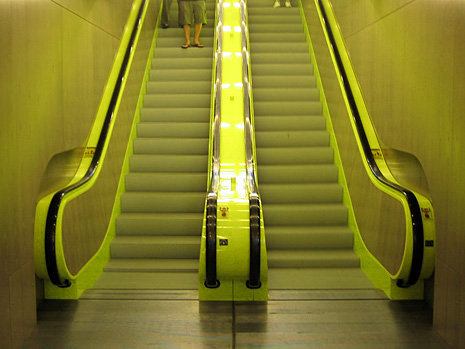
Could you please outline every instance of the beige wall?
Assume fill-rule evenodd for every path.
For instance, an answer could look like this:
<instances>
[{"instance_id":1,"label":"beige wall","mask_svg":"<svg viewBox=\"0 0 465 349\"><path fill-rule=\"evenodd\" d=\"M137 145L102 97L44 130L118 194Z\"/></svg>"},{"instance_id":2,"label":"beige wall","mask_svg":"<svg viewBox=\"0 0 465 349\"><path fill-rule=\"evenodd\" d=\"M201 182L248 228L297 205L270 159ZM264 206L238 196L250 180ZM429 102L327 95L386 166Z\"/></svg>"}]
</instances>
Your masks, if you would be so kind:
<instances>
[{"instance_id":1,"label":"beige wall","mask_svg":"<svg viewBox=\"0 0 465 349\"><path fill-rule=\"evenodd\" d=\"M465 172L465 70L463 62L465 55L465 2L457 0L376 0L331 0L370 112L381 138L388 146L412 153L418 157L426 172L433 199L437 232L437 261L434 292L434 326L453 348L465 348L465 219L463 204L465 200L465 182L462 177Z\"/></svg>"},{"instance_id":2,"label":"beige wall","mask_svg":"<svg viewBox=\"0 0 465 349\"><path fill-rule=\"evenodd\" d=\"M88 134L132 4L132 0L104 1L84 0L80 1L68 0L2 0L0 4L0 139L2 155L0 159L0 348L18 348L36 323L36 294L34 278L33 247L33 230L35 207L42 175L49 160L55 154L83 144ZM130 109L126 104L122 109Z\"/></svg>"}]
</instances>

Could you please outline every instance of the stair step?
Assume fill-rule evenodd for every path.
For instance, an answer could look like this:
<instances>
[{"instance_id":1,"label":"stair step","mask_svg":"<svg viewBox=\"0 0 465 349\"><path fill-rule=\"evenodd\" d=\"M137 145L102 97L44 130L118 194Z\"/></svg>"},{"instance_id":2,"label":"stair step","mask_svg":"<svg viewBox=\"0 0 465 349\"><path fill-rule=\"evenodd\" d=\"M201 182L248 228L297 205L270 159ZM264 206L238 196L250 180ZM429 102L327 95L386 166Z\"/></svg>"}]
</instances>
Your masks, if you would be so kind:
<instances>
[{"instance_id":1,"label":"stair step","mask_svg":"<svg viewBox=\"0 0 465 349\"><path fill-rule=\"evenodd\" d=\"M211 97L210 93L206 94L182 94L163 94L159 95L155 94L146 94L144 97L144 107L150 108L153 107L157 107L166 108L175 105L178 107L187 108L208 108L211 103ZM187 85L190 83L186 83Z\"/></svg>"},{"instance_id":2,"label":"stair step","mask_svg":"<svg viewBox=\"0 0 465 349\"><path fill-rule=\"evenodd\" d=\"M212 47L197 48L187 49L181 49L180 47L184 42L183 38L183 34L180 38L180 42L178 46L174 47L166 47L156 48L154 52L154 58L168 58L172 57L183 58L189 58L187 59L193 58L208 57L213 58L213 52Z\"/></svg>"},{"instance_id":3,"label":"stair step","mask_svg":"<svg viewBox=\"0 0 465 349\"><path fill-rule=\"evenodd\" d=\"M281 75L292 76L296 75L298 76L313 75L313 65L308 63L295 63L291 64L269 63L263 64L255 63L251 65L252 76L269 75Z\"/></svg>"},{"instance_id":4,"label":"stair step","mask_svg":"<svg viewBox=\"0 0 465 349\"><path fill-rule=\"evenodd\" d=\"M168 48L173 47L180 48L180 44L181 45L185 42L184 35L177 37L158 37L157 40L157 47L158 49L167 47ZM209 48L213 47L213 37L209 37L203 36L199 39L201 42L205 47L201 49L207 48ZM196 48L194 49L198 49L200 48Z\"/></svg>"},{"instance_id":5,"label":"stair step","mask_svg":"<svg viewBox=\"0 0 465 349\"><path fill-rule=\"evenodd\" d=\"M210 119L210 108L185 108L169 107L167 108L143 108L141 111L141 121L156 122L170 121L185 122L208 122Z\"/></svg>"},{"instance_id":6,"label":"stair step","mask_svg":"<svg viewBox=\"0 0 465 349\"><path fill-rule=\"evenodd\" d=\"M299 33L303 32L303 26L300 20L295 22L282 24L283 23L275 23L271 25L267 23L253 23L249 22L249 30L250 34L255 33ZM253 55L256 53L252 51Z\"/></svg>"},{"instance_id":7,"label":"stair step","mask_svg":"<svg viewBox=\"0 0 465 349\"><path fill-rule=\"evenodd\" d=\"M116 231L118 236L127 235L156 235L201 236L203 221L203 213L178 213L121 213L116 219Z\"/></svg>"},{"instance_id":8,"label":"stair step","mask_svg":"<svg viewBox=\"0 0 465 349\"><path fill-rule=\"evenodd\" d=\"M305 101L293 101L285 102L279 101L271 102L267 102L255 101L254 106L255 115L263 116L268 115L272 116L275 115L283 116L290 115L288 116L303 115L322 115L323 108L321 102Z\"/></svg>"},{"instance_id":9,"label":"stair step","mask_svg":"<svg viewBox=\"0 0 465 349\"><path fill-rule=\"evenodd\" d=\"M293 24L297 22L295 21L301 22L300 16L291 13L289 14L283 9L273 9L277 14L273 16L267 15L266 14L260 15L249 16L248 21L250 25L259 24L268 24L272 26L276 24ZM285 9L291 11L293 9Z\"/></svg>"},{"instance_id":10,"label":"stair step","mask_svg":"<svg viewBox=\"0 0 465 349\"><path fill-rule=\"evenodd\" d=\"M151 69L150 72L150 80L153 81L211 81L212 77L212 69Z\"/></svg>"},{"instance_id":11,"label":"stair step","mask_svg":"<svg viewBox=\"0 0 465 349\"><path fill-rule=\"evenodd\" d=\"M211 94L211 81L191 81L187 83L183 81L148 81L146 86L147 90L147 94L155 94L159 95L164 94L184 94L188 93L197 95L198 94Z\"/></svg>"},{"instance_id":12,"label":"stair step","mask_svg":"<svg viewBox=\"0 0 465 349\"><path fill-rule=\"evenodd\" d=\"M254 116L255 125L256 129L261 132L279 130L288 131L311 130L326 130L326 117L319 115L321 116Z\"/></svg>"},{"instance_id":13,"label":"stair step","mask_svg":"<svg viewBox=\"0 0 465 349\"><path fill-rule=\"evenodd\" d=\"M266 240L267 248L271 250L275 249L282 250L307 249L347 249L352 250L353 246L353 232L346 226L268 226L266 229Z\"/></svg>"},{"instance_id":14,"label":"stair step","mask_svg":"<svg viewBox=\"0 0 465 349\"><path fill-rule=\"evenodd\" d=\"M333 149L328 147L302 147L294 148L290 147L286 148L274 148L270 147L266 148L257 147L257 163L261 165L286 165L295 164L333 164Z\"/></svg>"},{"instance_id":15,"label":"stair step","mask_svg":"<svg viewBox=\"0 0 465 349\"><path fill-rule=\"evenodd\" d=\"M308 46L306 42L302 42L296 43L293 42L289 43L284 43L278 42L280 43L251 43L250 47L250 51L253 53L257 52L258 53L278 53L276 52L282 53L286 53L290 55L294 53L308 53Z\"/></svg>"},{"instance_id":16,"label":"stair step","mask_svg":"<svg viewBox=\"0 0 465 349\"><path fill-rule=\"evenodd\" d=\"M208 145L209 141L208 138L136 138L134 141L134 153L137 154L206 154L208 151Z\"/></svg>"},{"instance_id":17,"label":"stair step","mask_svg":"<svg viewBox=\"0 0 465 349\"><path fill-rule=\"evenodd\" d=\"M257 131L255 135L256 141L261 148L268 147L296 147L305 146L303 147L315 146L320 147L325 146L329 146L329 133L326 131Z\"/></svg>"},{"instance_id":18,"label":"stair step","mask_svg":"<svg viewBox=\"0 0 465 349\"><path fill-rule=\"evenodd\" d=\"M152 273L157 272L186 273L198 273L198 259L111 259L107 264L104 269L105 272L148 272Z\"/></svg>"},{"instance_id":19,"label":"stair step","mask_svg":"<svg viewBox=\"0 0 465 349\"><path fill-rule=\"evenodd\" d=\"M170 57L172 58L157 58L152 60L152 69L193 69L197 68L204 69L212 69L213 59L210 57L191 58L187 60L182 58Z\"/></svg>"},{"instance_id":20,"label":"stair step","mask_svg":"<svg viewBox=\"0 0 465 349\"><path fill-rule=\"evenodd\" d=\"M168 154L148 154L136 155L138 154L130 156L130 170L137 172L205 172L206 174L208 167L208 155Z\"/></svg>"},{"instance_id":21,"label":"stair step","mask_svg":"<svg viewBox=\"0 0 465 349\"><path fill-rule=\"evenodd\" d=\"M264 87L273 88L285 88L316 87L316 76L293 76L291 80L285 76L274 75L276 76L252 76L252 79L254 88L260 88Z\"/></svg>"},{"instance_id":22,"label":"stair step","mask_svg":"<svg viewBox=\"0 0 465 349\"><path fill-rule=\"evenodd\" d=\"M170 138L168 137L177 138L181 137L198 138L209 138L209 123L191 122L192 123L184 122L186 123L178 122L140 122L137 126L137 135L142 138L161 137Z\"/></svg>"},{"instance_id":23,"label":"stair step","mask_svg":"<svg viewBox=\"0 0 465 349\"><path fill-rule=\"evenodd\" d=\"M177 22L177 15L178 15L177 11L173 13L174 15L175 20L170 20L170 28L164 29L165 28L160 28L159 33L159 38L172 37L184 39L184 32L183 28L179 27L178 23ZM214 33L214 29L212 24L211 26L207 25L208 26L203 26L200 37L201 38L213 37ZM191 37L193 34L193 30L191 30ZM155 52L157 49L156 47Z\"/></svg>"},{"instance_id":24,"label":"stair step","mask_svg":"<svg viewBox=\"0 0 465 349\"><path fill-rule=\"evenodd\" d=\"M277 42L300 42L305 41L305 35L302 29L301 31L297 32L289 33L250 33L250 41L254 43Z\"/></svg>"},{"instance_id":25,"label":"stair step","mask_svg":"<svg viewBox=\"0 0 465 349\"><path fill-rule=\"evenodd\" d=\"M277 53L254 53L251 57L251 62L252 66L255 64L295 64L310 63L311 59L310 55L307 51L306 53L294 53L290 54L286 53L287 54Z\"/></svg>"},{"instance_id":26,"label":"stair step","mask_svg":"<svg viewBox=\"0 0 465 349\"><path fill-rule=\"evenodd\" d=\"M360 266L359 257L351 250L296 250L270 250L267 254L269 268L352 268Z\"/></svg>"},{"instance_id":27,"label":"stair step","mask_svg":"<svg viewBox=\"0 0 465 349\"><path fill-rule=\"evenodd\" d=\"M135 191L178 191L182 192L189 191L206 191L207 181L207 173L153 173L131 172L126 175L126 189L128 192Z\"/></svg>"},{"instance_id":28,"label":"stair step","mask_svg":"<svg viewBox=\"0 0 465 349\"><path fill-rule=\"evenodd\" d=\"M303 204L299 205L283 204L269 204L263 203L263 210L265 227L272 226L303 226L307 225L311 226L315 226L319 225L324 226L347 225L347 208L342 204Z\"/></svg>"},{"instance_id":29,"label":"stair step","mask_svg":"<svg viewBox=\"0 0 465 349\"><path fill-rule=\"evenodd\" d=\"M260 183L260 192L262 201L266 203L267 207L270 204L313 204L340 203L342 200L342 188L338 183L332 184L331 183L325 184L266 184Z\"/></svg>"},{"instance_id":30,"label":"stair step","mask_svg":"<svg viewBox=\"0 0 465 349\"><path fill-rule=\"evenodd\" d=\"M146 213L154 212L163 213L161 212L172 213L202 213L204 209L206 196L205 192L127 192L121 195L121 206L122 212L141 212L139 213L148 212Z\"/></svg>"},{"instance_id":31,"label":"stair step","mask_svg":"<svg viewBox=\"0 0 465 349\"><path fill-rule=\"evenodd\" d=\"M333 164L296 165L266 165L260 164L258 172L258 181L260 184L260 191L262 186L262 185L270 183L278 183L282 184L293 183L320 183L337 182L338 178L338 168Z\"/></svg>"},{"instance_id":32,"label":"stair step","mask_svg":"<svg viewBox=\"0 0 465 349\"><path fill-rule=\"evenodd\" d=\"M274 1L272 2L270 7L270 1L264 6L258 6L255 4L251 6L248 3L248 16L254 18L262 16L271 16L273 17L285 15L287 16L291 15L294 16L300 20L300 11L298 7L286 8L284 6L284 0L281 1L282 8L273 8Z\"/></svg>"},{"instance_id":33,"label":"stair step","mask_svg":"<svg viewBox=\"0 0 465 349\"><path fill-rule=\"evenodd\" d=\"M302 101L302 100L318 102L320 94L319 89L307 87L308 88L254 88L253 93L254 99L262 102L267 101Z\"/></svg>"},{"instance_id":34,"label":"stair step","mask_svg":"<svg viewBox=\"0 0 465 349\"><path fill-rule=\"evenodd\" d=\"M200 250L201 236L187 236L116 236L111 243L111 259L117 259L132 258L136 259L140 258L145 259L151 258L156 259L198 259Z\"/></svg>"}]
</instances>

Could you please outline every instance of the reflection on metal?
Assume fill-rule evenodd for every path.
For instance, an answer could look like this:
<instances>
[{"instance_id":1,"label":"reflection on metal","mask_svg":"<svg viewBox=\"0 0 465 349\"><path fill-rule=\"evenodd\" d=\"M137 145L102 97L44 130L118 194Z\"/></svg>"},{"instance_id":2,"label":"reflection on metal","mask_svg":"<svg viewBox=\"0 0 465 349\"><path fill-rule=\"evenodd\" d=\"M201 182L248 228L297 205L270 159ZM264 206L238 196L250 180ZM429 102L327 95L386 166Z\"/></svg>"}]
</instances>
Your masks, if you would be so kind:
<instances>
[{"instance_id":1,"label":"reflection on metal","mask_svg":"<svg viewBox=\"0 0 465 349\"><path fill-rule=\"evenodd\" d=\"M39 194L39 198L42 198L68 185L75 175L85 154L85 148L77 148L54 155L48 164L44 173L41 184Z\"/></svg>"},{"instance_id":2,"label":"reflection on metal","mask_svg":"<svg viewBox=\"0 0 465 349\"><path fill-rule=\"evenodd\" d=\"M256 182L255 166L254 159L252 138L253 134L250 111L250 98L249 65L249 57L247 43L247 33L245 7L245 2L242 0L240 4L241 12L241 25L240 29L242 40L242 61L243 83L242 81L244 104L244 120L246 159L247 186L249 194L250 216L250 266L249 279L247 283L247 287L252 288L260 288L261 284L260 279L260 264L261 256L260 251L261 247L260 238L260 201L258 189Z\"/></svg>"},{"instance_id":3,"label":"reflection on metal","mask_svg":"<svg viewBox=\"0 0 465 349\"><path fill-rule=\"evenodd\" d=\"M421 194L432 201L432 199L427 180L425 172L419 160L412 154L394 149L383 149L382 151L385 160L392 174L399 183Z\"/></svg>"}]
</instances>

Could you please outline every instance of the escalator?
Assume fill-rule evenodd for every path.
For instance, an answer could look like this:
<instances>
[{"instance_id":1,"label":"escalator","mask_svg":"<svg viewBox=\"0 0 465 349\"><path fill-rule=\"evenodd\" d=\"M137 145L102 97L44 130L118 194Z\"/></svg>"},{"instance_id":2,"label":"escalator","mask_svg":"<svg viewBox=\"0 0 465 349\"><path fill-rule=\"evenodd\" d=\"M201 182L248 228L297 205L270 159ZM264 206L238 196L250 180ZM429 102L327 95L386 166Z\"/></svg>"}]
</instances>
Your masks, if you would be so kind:
<instances>
[{"instance_id":1,"label":"escalator","mask_svg":"<svg viewBox=\"0 0 465 349\"><path fill-rule=\"evenodd\" d=\"M323 114L320 100L300 13L297 2L292 2L293 8L272 8L271 3L265 0L256 0L248 3L250 43L258 172L258 181L263 207L267 244L270 289L339 289L374 288L360 268L360 260L353 250L353 233L348 226L348 210L343 204L343 188L338 182L338 169L334 162L334 152L330 145L330 135L326 128L326 119Z\"/></svg>"},{"instance_id":2,"label":"escalator","mask_svg":"<svg viewBox=\"0 0 465 349\"><path fill-rule=\"evenodd\" d=\"M126 176L126 192L121 195L121 213L116 220L116 236L111 244L111 258L93 289L197 289L198 280L197 272L207 180L209 140L213 45L214 1L207 1L208 25L202 29L200 40L206 47L181 49L184 39L183 29L177 26L177 3L173 2L170 15L170 28L160 29L146 93L139 123L137 127L137 137L133 142L134 153L130 158L130 171Z\"/></svg>"}]
</instances>

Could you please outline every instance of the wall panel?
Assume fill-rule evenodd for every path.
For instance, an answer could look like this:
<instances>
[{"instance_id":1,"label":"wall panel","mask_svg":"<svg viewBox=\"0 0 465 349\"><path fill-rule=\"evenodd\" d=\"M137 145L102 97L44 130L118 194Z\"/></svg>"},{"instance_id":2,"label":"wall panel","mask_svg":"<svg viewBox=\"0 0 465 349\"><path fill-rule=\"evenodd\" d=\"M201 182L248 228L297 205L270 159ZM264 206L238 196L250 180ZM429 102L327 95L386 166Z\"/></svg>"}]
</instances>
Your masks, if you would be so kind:
<instances>
[{"instance_id":1,"label":"wall panel","mask_svg":"<svg viewBox=\"0 0 465 349\"><path fill-rule=\"evenodd\" d=\"M462 62L465 52L465 2L452 0L436 1L421 0L405 1L382 0L378 1L358 0L349 3L343 0L331 0L333 5L371 115L382 139L388 146L410 152L418 157L425 169L433 199L437 232L437 265L434 298L434 324L439 333L454 347L460 347L465 341L464 323L465 293L462 288L465 283L465 219L463 213L463 203L465 199L463 176L465 169L465 117L465 69Z\"/></svg>"},{"instance_id":2,"label":"wall panel","mask_svg":"<svg viewBox=\"0 0 465 349\"><path fill-rule=\"evenodd\" d=\"M2 0L0 4L0 46L3 50L0 65L0 146L2 153L0 165L0 347L20 346L24 337L28 335L36 320L33 254L33 233L35 206L43 173L49 160L53 155L83 143L87 135L125 24L133 1L100 1Z\"/></svg>"}]
</instances>

